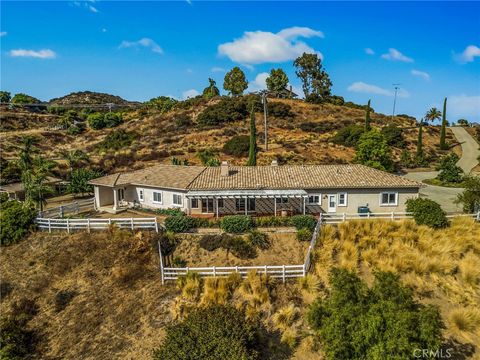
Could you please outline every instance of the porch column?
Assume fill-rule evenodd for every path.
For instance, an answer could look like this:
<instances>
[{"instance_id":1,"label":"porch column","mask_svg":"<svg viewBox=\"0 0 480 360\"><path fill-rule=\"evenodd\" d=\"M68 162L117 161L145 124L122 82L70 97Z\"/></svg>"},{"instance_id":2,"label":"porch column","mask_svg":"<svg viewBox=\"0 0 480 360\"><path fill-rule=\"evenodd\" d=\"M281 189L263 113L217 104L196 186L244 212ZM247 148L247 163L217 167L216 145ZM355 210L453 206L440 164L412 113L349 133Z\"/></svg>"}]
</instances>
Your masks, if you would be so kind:
<instances>
[{"instance_id":1,"label":"porch column","mask_svg":"<svg viewBox=\"0 0 480 360\"><path fill-rule=\"evenodd\" d=\"M245 215L249 214L248 213L248 198L246 195L245 200Z\"/></svg>"},{"instance_id":2,"label":"porch column","mask_svg":"<svg viewBox=\"0 0 480 360\"><path fill-rule=\"evenodd\" d=\"M306 205L305 197L302 197L303 207L303 215L305 215Z\"/></svg>"},{"instance_id":3,"label":"porch column","mask_svg":"<svg viewBox=\"0 0 480 360\"><path fill-rule=\"evenodd\" d=\"M216 217L218 220L219 214L218 203L218 199L219 198L215 197L215 201L216 213Z\"/></svg>"},{"instance_id":4,"label":"porch column","mask_svg":"<svg viewBox=\"0 0 480 360\"><path fill-rule=\"evenodd\" d=\"M276 218L277 214L277 208L276 197L273 198L274 202L274 215Z\"/></svg>"},{"instance_id":5,"label":"porch column","mask_svg":"<svg viewBox=\"0 0 480 360\"><path fill-rule=\"evenodd\" d=\"M113 200L114 198L113 210L117 210L118 208L118 194L117 189L114 188L113 191Z\"/></svg>"}]
</instances>

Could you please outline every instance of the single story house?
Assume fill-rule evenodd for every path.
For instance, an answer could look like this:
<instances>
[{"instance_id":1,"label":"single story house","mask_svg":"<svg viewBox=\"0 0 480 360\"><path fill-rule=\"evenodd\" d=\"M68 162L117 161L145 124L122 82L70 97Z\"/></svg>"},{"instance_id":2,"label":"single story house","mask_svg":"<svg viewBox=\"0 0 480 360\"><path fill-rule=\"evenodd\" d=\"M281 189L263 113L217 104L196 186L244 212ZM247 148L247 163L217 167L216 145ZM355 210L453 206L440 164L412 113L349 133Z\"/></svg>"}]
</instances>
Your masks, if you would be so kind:
<instances>
[{"instance_id":1,"label":"single story house","mask_svg":"<svg viewBox=\"0 0 480 360\"><path fill-rule=\"evenodd\" d=\"M274 161L271 166L231 166L224 161L219 167L169 165L158 165L148 168L130 172L113 174L89 181L94 187L96 209L115 213L131 207L139 207L153 209L177 208L192 216L220 216L228 214L277 215L327 212L332 213L356 213L359 206L366 206L372 212L404 212L406 199L417 198L422 184L402 177L361 165L288 165L280 166Z\"/></svg>"},{"instance_id":2,"label":"single story house","mask_svg":"<svg viewBox=\"0 0 480 360\"><path fill-rule=\"evenodd\" d=\"M7 193L9 199L14 200L25 201L25 190L23 182L18 182L2 185L0 185L0 193ZM63 185L66 183L61 179L49 176L47 176L46 180L46 184L53 187L57 191Z\"/></svg>"}]
</instances>

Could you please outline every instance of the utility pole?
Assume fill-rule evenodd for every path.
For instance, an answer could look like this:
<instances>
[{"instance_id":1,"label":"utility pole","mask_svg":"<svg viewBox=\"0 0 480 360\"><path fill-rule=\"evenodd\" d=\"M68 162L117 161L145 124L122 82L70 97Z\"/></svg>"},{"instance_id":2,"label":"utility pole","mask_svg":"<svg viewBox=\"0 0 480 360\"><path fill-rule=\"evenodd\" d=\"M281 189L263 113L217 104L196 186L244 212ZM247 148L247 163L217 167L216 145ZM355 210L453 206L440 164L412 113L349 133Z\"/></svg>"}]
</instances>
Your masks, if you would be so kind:
<instances>
[{"instance_id":1,"label":"utility pole","mask_svg":"<svg viewBox=\"0 0 480 360\"><path fill-rule=\"evenodd\" d=\"M392 116L392 120L395 115L396 102L398 90L399 89L399 85L402 85L400 84L391 84L393 85L395 90L394 95L393 109Z\"/></svg>"},{"instance_id":2,"label":"utility pole","mask_svg":"<svg viewBox=\"0 0 480 360\"><path fill-rule=\"evenodd\" d=\"M267 93L269 93L265 90L261 92L263 106L264 108L264 135L265 147L265 151L268 151L268 137L267 118Z\"/></svg>"}]
</instances>

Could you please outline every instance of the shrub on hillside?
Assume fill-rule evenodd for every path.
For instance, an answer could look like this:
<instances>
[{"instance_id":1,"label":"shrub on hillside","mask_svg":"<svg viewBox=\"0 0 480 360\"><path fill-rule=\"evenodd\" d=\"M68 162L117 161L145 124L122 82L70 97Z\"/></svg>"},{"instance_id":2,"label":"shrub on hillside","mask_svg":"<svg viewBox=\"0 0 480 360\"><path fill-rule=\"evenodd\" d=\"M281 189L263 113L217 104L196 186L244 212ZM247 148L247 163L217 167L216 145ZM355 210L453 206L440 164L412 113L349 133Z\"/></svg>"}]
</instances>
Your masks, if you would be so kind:
<instances>
[{"instance_id":1,"label":"shrub on hillside","mask_svg":"<svg viewBox=\"0 0 480 360\"><path fill-rule=\"evenodd\" d=\"M388 144L388 145L399 148L403 149L406 147L406 143L403 137L403 130L398 127L389 125L391 126L382 127L381 132L384 136Z\"/></svg>"},{"instance_id":2,"label":"shrub on hillside","mask_svg":"<svg viewBox=\"0 0 480 360\"><path fill-rule=\"evenodd\" d=\"M188 232L194 228L195 223L193 218L189 216L170 216L165 219L165 227L167 231L171 231L175 233Z\"/></svg>"},{"instance_id":3,"label":"shrub on hillside","mask_svg":"<svg viewBox=\"0 0 480 360\"><path fill-rule=\"evenodd\" d=\"M343 269L332 269L330 276L331 290L325 299L320 297L316 301L311 307L307 315L307 320L320 338L326 359L413 359L414 349L428 349L433 352L438 351L442 343L442 333L443 325L438 309L431 305L423 305L415 301L411 290L402 285L397 274L380 272L376 273L373 286L369 288L358 276Z\"/></svg>"},{"instance_id":4,"label":"shrub on hillside","mask_svg":"<svg viewBox=\"0 0 480 360\"><path fill-rule=\"evenodd\" d=\"M391 150L384 136L376 129L373 129L362 134L356 146L356 153L354 161L361 164L384 171L394 171L395 165L392 159Z\"/></svg>"},{"instance_id":5,"label":"shrub on hillside","mask_svg":"<svg viewBox=\"0 0 480 360\"><path fill-rule=\"evenodd\" d=\"M221 124L240 120L244 119L248 116L249 112L247 108L247 100L243 97L223 97L218 103L209 106L199 114L197 119L200 126L215 126Z\"/></svg>"},{"instance_id":6,"label":"shrub on hillside","mask_svg":"<svg viewBox=\"0 0 480 360\"><path fill-rule=\"evenodd\" d=\"M252 230L248 235L249 242L254 246L258 248L263 250L268 249L271 245L267 234L261 232L256 230Z\"/></svg>"},{"instance_id":7,"label":"shrub on hillside","mask_svg":"<svg viewBox=\"0 0 480 360\"><path fill-rule=\"evenodd\" d=\"M175 125L179 128L187 128L191 126L192 124L192 120L190 116L186 114L179 114L174 117L174 119Z\"/></svg>"},{"instance_id":8,"label":"shrub on hillside","mask_svg":"<svg viewBox=\"0 0 480 360\"><path fill-rule=\"evenodd\" d=\"M167 328L165 339L161 347L154 352L154 360L181 360L198 359L211 360L218 359L241 360L252 360L257 358L256 344L259 344L254 324L246 320L243 312L232 307L223 306L200 307L188 315L183 322L173 324Z\"/></svg>"},{"instance_id":9,"label":"shrub on hillside","mask_svg":"<svg viewBox=\"0 0 480 360\"><path fill-rule=\"evenodd\" d=\"M251 216L247 215L232 215L228 216L224 216L220 225L221 229L228 233L242 233L246 232L252 228L254 224Z\"/></svg>"},{"instance_id":10,"label":"shrub on hillside","mask_svg":"<svg viewBox=\"0 0 480 360\"><path fill-rule=\"evenodd\" d=\"M105 128L111 128L120 125L123 121L122 115L119 113L103 113L97 112L88 115L87 120L88 124L92 129L99 130Z\"/></svg>"},{"instance_id":11,"label":"shrub on hillside","mask_svg":"<svg viewBox=\"0 0 480 360\"><path fill-rule=\"evenodd\" d=\"M257 255L255 247L250 243L237 236L224 237L222 247L228 251L229 251L236 257L240 259L251 259L256 257Z\"/></svg>"},{"instance_id":12,"label":"shrub on hillside","mask_svg":"<svg viewBox=\"0 0 480 360\"><path fill-rule=\"evenodd\" d=\"M248 135L238 135L240 136L235 136L230 139L224 144L223 148L223 152L228 155L239 157L248 155L249 149L249 145L250 139Z\"/></svg>"},{"instance_id":13,"label":"shrub on hillside","mask_svg":"<svg viewBox=\"0 0 480 360\"><path fill-rule=\"evenodd\" d=\"M333 143L350 147L356 146L361 136L364 132L364 126L356 125L349 125L341 129L337 132L331 140Z\"/></svg>"},{"instance_id":14,"label":"shrub on hillside","mask_svg":"<svg viewBox=\"0 0 480 360\"><path fill-rule=\"evenodd\" d=\"M315 228L317 220L311 215L296 215L291 218L291 222L295 227L297 230L304 229L308 229L312 232Z\"/></svg>"},{"instance_id":15,"label":"shrub on hillside","mask_svg":"<svg viewBox=\"0 0 480 360\"><path fill-rule=\"evenodd\" d=\"M291 105L280 102L268 102L267 105L267 111L269 115L280 118L291 118L293 115L291 111Z\"/></svg>"},{"instance_id":16,"label":"shrub on hillside","mask_svg":"<svg viewBox=\"0 0 480 360\"><path fill-rule=\"evenodd\" d=\"M2 246L14 244L19 241L31 231L34 227L34 220L37 214L36 210L28 204L12 200L4 202L1 206L0 215L0 245Z\"/></svg>"},{"instance_id":17,"label":"shrub on hillside","mask_svg":"<svg viewBox=\"0 0 480 360\"><path fill-rule=\"evenodd\" d=\"M440 228L444 227L448 225L448 221L445 213L442 209L439 204L432 200L421 198L416 199L408 199L406 203L406 211L413 213L414 221L419 225L426 225L433 228Z\"/></svg>"},{"instance_id":18,"label":"shrub on hillside","mask_svg":"<svg viewBox=\"0 0 480 360\"><path fill-rule=\"evenodd\" d=\"M306 228L302 228L298 230L297 229L296 237L298 239L296 240L308 242L306 241L311 241L313 233L310 229Z\"/></svg>"},{"instance_id":19,"label":"shrub on hillside","mask_svg":"<svg viewBox=\"0 0 480 360\"><path fill-rule=\"evenodd\" d=\"M463 170L455 164L458 162L459 158L455 153L450 153L450 154L442 158L437 169L440 171L437 177L441 181L447 183L460 183L463 179Z\"/></svg>"},{"instance_id":20,"label":"shrub on hillside","mask_svg":"<svg viewBox=\"0 0 480 360\"><path fill-rule=\"evenodd\" d=\"M133 140L137 138L137 133L133 132L129 132L122 129L118 130L115 130L111 132L106 136L104 140L100 142L97 146L100 150L118 150L123 149L128 147L132 144Z\"/></svg>"},{"instance_id":21,"label":"shrub on hillside","mask_svg":"<svg viewBox=\"0 0 480 360\"><path fill-rule=\"evenodd\" d=\"M456 203L463 203L463 211L466 213L471 213L480 211L480 176L467 176L464 180L464 189L462 193L458 194L456 201Z\"/></svg>"},{"instance_id":22,"label":"shrub on hillside","mask_svg":"<svg viewBox=\"0 0 480 360\"><path fill-rule=\"evenodd\" d=\"M323 133L331 131L338 128L339 124L323 121L321 122L304 122L299 125L299 126L302 131L309 132Z\"/></svg>"},{"instance_id":23,"label":"shrub on hillside","mask_svg":"<svg viewBox=\"0 0 480 360\"><path fill-rule=\"evenodd\" d=\"M213 251L222 247L224 243L225 237L226 236L230 236L226 234L206 234L208 235L203 235L199 242L199 246L204 249L208 251Z\"/></svg>"},{"instance_id":24,"label":"shrub on hillside","mask_svg":"<svg viewBox=\"0 0 480 360\"><path fill-rule=\"evenodd\" d=\"M158 96L160 97L153 98L149 100L149 101L145 103L148 108L156 109L157 110L161 112L159 113L166 113L172 110L178 103L178 101L172 98L164 96Z\"/></svg>"}]
</instances>

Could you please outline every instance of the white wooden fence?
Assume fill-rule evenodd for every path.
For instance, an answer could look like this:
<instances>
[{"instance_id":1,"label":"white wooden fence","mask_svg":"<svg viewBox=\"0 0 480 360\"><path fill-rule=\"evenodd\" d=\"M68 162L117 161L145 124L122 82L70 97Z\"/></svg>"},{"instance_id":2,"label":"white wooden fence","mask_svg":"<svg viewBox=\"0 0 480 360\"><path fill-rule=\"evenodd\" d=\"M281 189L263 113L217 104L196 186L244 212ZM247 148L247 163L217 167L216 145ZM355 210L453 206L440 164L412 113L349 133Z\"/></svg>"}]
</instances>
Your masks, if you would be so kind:
<instances>
[{"instance_id":1,"label":"white wooden fence","mask_svg":"<svg viewBox=\"0 0 480 360\"><path fill-rule=\"evenodd\" d=\"M72 203L53 208L47 209L43 211L39 212L38 218L62 218L69 215L95 210L95 201L94 197L89 199L81 200L72 202Z\"/></svg>"},{"instance_id":2,"label":"white wooden fence","mask_svg":"<svg viewBox=\"0 0 480 360\"><path fill-rule=\"evenodd\" d=\"M113 218L103 219L91 218L83 219L79 218L75 219L37 218L36 223L39 229L51 232L55 230L61 230L69 232L77 230L86 230L89 232L92 230L104 230L113 224L122 229L139 230L146 230L150 229L158 232L162 225L158 223L157 218Z\"/></svg>"},{"instance_id":3,"label":"white wooden fence","mask_svg":"<svg viewBox=\"0 0 480 360\"><path fill-rule=\"evenodd\" d=\"M363 214L353 213L324 213L320 214L320 218L322 223L329 224L335 224L351 220L357 220L380 219L395 220L412 219L413 217L412 213L402 212L385 212L381 213L367 213ZM471 217L477 220L475 221L480 221L480 211L472 214L447 214L446 218L463 217Z\"/></svg>"}]
</instances>

